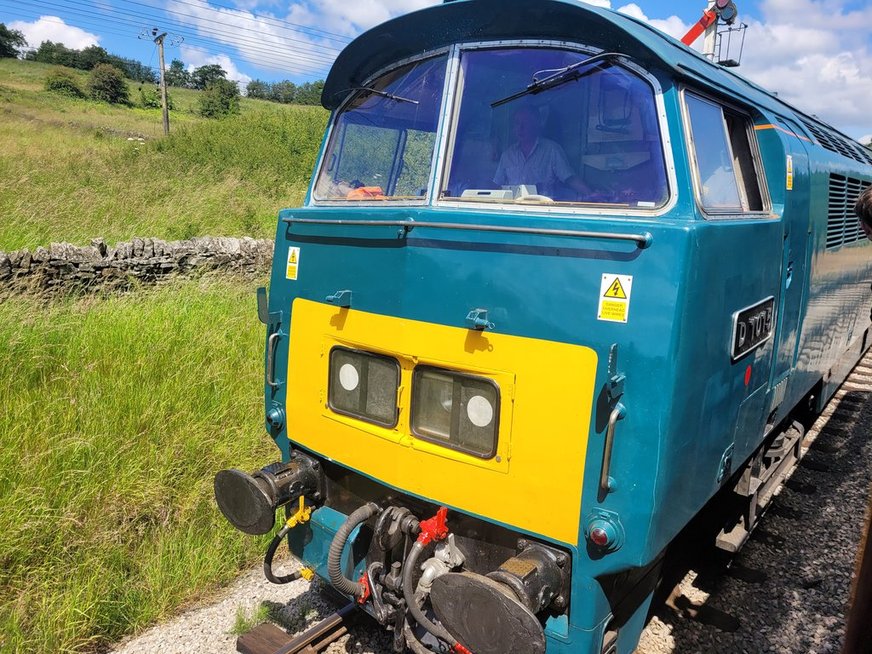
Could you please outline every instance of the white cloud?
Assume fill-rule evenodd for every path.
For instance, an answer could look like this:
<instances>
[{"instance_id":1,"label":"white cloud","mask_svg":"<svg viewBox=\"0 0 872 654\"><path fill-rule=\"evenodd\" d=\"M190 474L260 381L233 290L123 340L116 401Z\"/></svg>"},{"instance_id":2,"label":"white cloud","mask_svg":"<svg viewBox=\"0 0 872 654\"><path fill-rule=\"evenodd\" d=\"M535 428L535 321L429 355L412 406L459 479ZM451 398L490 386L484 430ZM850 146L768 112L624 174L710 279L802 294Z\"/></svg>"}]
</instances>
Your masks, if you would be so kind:
<instances>
[{"instance_id":1,"label":"white cloud","mask_svg":"<svg viewBox=\"0 0 872 654\"><path fill-rule=\"evenodd\" d=\"M744 19L748 26L740 67L736 72L772 91L804 112L816 115L849 134L857 136L869 132L872 127L872 114L868 109L872 91L872 43L869 39L869 27L872 23L872 4L856 10L845 9L848 0L761 0L759 8L763 20ZM679 39L693 26L675 15L664 18L650 18L636 2L618 7L619 12L645 22L674 37ZM734 38L731 52L721 51L723 57L737 58L740 41ZM589 0L590 4L609 6L608 0ZM700 50L703 42L701 37L693 46Z\"/></svg>"},{"instance_id":2,"label":"white cloud","mask_svg":"<svg viewBox=\"0 0 872 654\"><path fill-rule=\"evenodd\" d=\"M166 9L193 17L179 18L195 27L201 36L233 47L243 59L260 69L277 71L289 76L299 75L305 78L322 77L326 75L335 58L347 42L362 31L398 15L434 4L439 4L440 0L304 0L292 3L284 15L251 11L275 3L252 0L235 0L235 9L210 5L209 0L166 0ZM304 29L289 27L287 23L291 23Z\"/></svg>"},{"instance_id":3,"label":"white cloud","mask_svg":"<svg viewBox=\"0 0 872 654\"><path fill-rule=\"evenodd\" d=\"M867 146L872 145L872 134L867 134L863 136L862 136L858 139L860 143Z\"/></svg>"},{"instance_id":4,"label":"white cloud","mask_svg":"<svg viewBox=\"0 0 872 654\"><path fill-rule=\"evenodd\" d=\"M740 73L807 113L816 115L853 136L870 132L872 120L868 107L872 92L872 51L870 47L868 26L872 23L872 5L858 11L844 11L844 0L763 0L760 6L764 21L747 20L748 28Z\"/></svg>"},{"instance_id":5,"label":"white cloud","mask_svg":"<svg viewBox=\"0 0 872 654\"><path fill-rule=\"evenodd\" d=\"M76 27L67 24L60 18L56 16L42 16L37 20L31 23L20 21L9 22L9 28L21 31L24 35L30 47L37 47L44 41L51 41L55 43L60 43L72 49L80 49L99 44L100 37Z\"/></svg>"},{"instance_id":6,"label":"white cloud","mask_svg":"<svg viewBox=\"0 0 872 654\"><path fill-rule=\"evenodd\" d=\"M664 19L650 19L636 3L631 3L618 8L618 12L632 17L649 24L659 30L677 39L681 39L691 26L675 15L670 16Z\"/></svg>"},{"instance_id":7,"label":"white cloud","mask_svg":"<svg viewBox=\"0 0 872 654\"><path fill-rule=\"evenodd\" d=\"M241 92L245 90L246 86L252 79L250 76L240 71L229 56L225 54L213 55L208 53L202 49L197 47L182 45L181 50L183 60L187 63L188 69L190 71L198 67L209 64L218 64L225 70L228 79L238 82Z\"/></svg>"},{"instance_id":8,"label":"white cloud","mask_svg":"<svg viewBox=\"0 0 872 654\"><path fill-rule=\"evenodd\" d=\"M191 16L179 19L192 24L201 36L234 48L242 58L260 69L279 71L287 75L301 75L309 77L325 76L341 45L320 36L293 30L280 22L281 18L263 14L254 14L248 10L212 7L206 0L168 0L166 6L168 10ZM318 21L313 17L307 24L317 25Z\"/></svg>"},{"instance_id":9,"label":"white cloud","mask_svg":"<svg viewBox=\"0 0 872 654\"><path fill-rule=\"evenodd\" d=\"M302 22L334 32L353 35L386 21L393 17L430 6L440 4L441 0L355 0L351 2L347 0L306 0L292 5L289 20L296 22ZM313 22L312 17L317 17L317 22Z\"/></svg>"}]
</instances>

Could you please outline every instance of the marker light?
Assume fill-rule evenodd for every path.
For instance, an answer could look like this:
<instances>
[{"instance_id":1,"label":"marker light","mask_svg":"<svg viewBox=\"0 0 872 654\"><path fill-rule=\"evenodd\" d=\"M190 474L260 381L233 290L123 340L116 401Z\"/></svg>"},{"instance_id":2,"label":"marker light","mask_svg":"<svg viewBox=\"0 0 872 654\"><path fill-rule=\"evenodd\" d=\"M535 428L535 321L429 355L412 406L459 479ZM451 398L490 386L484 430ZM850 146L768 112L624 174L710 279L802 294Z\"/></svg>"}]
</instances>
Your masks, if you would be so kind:
<instances>
[{"instance_id":1,"label":"marker light","mask_svg":"<svg viewBox=\"0 0 872 654\"><path fill-rule=\"evenodd\" d=\"M590 540L596 545L600 547L604 547L608 546L609 542L609 536L607 532L604 528L600 527L596 527L591 530L590 535Z\"/></svg>"},{"instance_id":2,"label":"marker light","mask_svg":"<svg viewBox=\"0 0 872 654\"><path fill-rule=\"evenodd\" d=\"M388 427L394 427L397 422L397 397L400 375L399 364L395 359L366 352L336 347L330 352L328 402L331 409L336 412Z\"/></svg>"},{"instance_id":3,"label":"marker light","mask_svg":"<svg viewBox=\"0 0 872 654\"><path fill-rule=\"evenodd\" d=\"M496 452L499 416L499 390L492 380L428 366L418 366L414 372L411 408L411 426L413 434L419 438L426 440L482 458L491 458Z\"/></svg>"},{"instance_id":4,"label":"marker light","mask_svg":"<svg viewBox=\"0 0 872 654\"><path fill-rule=\"evenodd\" d=\"M587 538L592 545L604 552L612 552L618 549L622 546L624 538L623 529L620 524L617 514L607 511L601 510L595 515L590 517L588 521L586 530Z\"/></svg>"}]
</instances>

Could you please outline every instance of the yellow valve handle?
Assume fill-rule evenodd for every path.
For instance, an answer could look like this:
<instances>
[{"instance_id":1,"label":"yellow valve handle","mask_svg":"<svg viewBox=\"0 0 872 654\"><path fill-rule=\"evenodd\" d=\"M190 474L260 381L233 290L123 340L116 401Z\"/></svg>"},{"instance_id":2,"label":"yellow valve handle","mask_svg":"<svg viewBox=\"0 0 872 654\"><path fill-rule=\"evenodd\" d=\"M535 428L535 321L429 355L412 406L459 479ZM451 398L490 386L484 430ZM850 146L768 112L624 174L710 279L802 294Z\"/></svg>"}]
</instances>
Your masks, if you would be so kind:
<instances>
[{"instance_id":1,"label":"yellow valve handle","mask_svg":"<svg viewBox=\"0 0 872 654\"><path fill-rule=\"evenodd\" d=\"M310 520L312 509L305 506L305 500L303 496L300 496L299 501L299 505L297 511L288 518L286 522L286 527L290 529L300 524L302 524Z\"/></svg>"},{"instance_id":2,"label":"yellow valve handle","mask_svg":"<svg viewBox=\"0 0 872 654\"><path fill-rule=\"evenodd\" d=\"M307 581L311 581L314 577L315 572L311 569L305 567L300 570L301 577Z\"/></svg>"}]
</instances>

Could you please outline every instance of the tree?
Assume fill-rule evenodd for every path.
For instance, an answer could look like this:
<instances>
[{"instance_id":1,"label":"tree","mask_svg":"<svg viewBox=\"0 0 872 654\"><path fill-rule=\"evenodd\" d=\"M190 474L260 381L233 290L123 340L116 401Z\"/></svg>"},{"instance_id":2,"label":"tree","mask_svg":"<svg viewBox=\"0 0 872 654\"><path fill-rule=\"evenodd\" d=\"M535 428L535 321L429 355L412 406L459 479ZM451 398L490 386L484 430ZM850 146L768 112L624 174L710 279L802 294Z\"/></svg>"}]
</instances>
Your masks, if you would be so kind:
<instances>
[{"instance_id":1,"label":"tree","mask_svg":"<svg viewBox=\"0 0 872 654\"><path fill-rule=\"evenodd\" d=\"M186 70L183 62L178 59L173 59L165 74L166 85L181 88L191 88L193 84L192 75Z\"/></svg>"},{"instance_id":2,"label":"tree","mask_svg":"<svg viewBox=\"0 0 872 654\"><path fill-rule=\"evenodd\" d=\"M49 72L45 79L45 86L46 90L77 98L84 98L85 94L80 87L74 74L69 70L61 67L57 67Z\"/></svg>"},{"instance_id":3,"label":"tree","mask_svg":"<svg viewBox=\"0 0 872 654\"><path fill-rule=\"evenodd\" d=\"M109 53L103 48L96 45L91 45L78 52L77 59L77 63L76 67L85 70L91 70L99 64L104 63L111 63Z\"/></svg>"},{"instance_id":4,"label":"tree","mask_svg":"<svg viewBox=\"0 0 872 654\"><path fill-rule=\"evenodd\" d=\"M88 83L88 95L93 99L116 104L130 104L129 91L121 71L109 64L98 64L92 71Z\"/></svg>"},{"instance_id":5,"label":"tree","mask_svg":"<svg viewBox=\"0 0 872 654\"><path fill-rule=\"evenodd\" d=\"M208 64L194 69L192 76L193 86L197 89L205 89L211 84L219 80L226 80L226 72L219 64Z\"/></svg>"},{"instance_id":6,"label":"tree","mask_svg":"<svg viewBox=\"0 0 872 654\"><path fill-rule=\"evenodd\" d=\"M158 78L154 70L146 66L140 62L132 59L124 58L113 55L109 55L109 63L121 70L126 77L135 81L146 83L158 83Z\"/></svg>"},{"instance_id":7,"label":"tree","mask_svg":"<svg viewBox=\"0 0 872 654\"><path fill-rule=\"evenodd\" d=\"M251 80L246 87L246 94L249 98L269 100L271 91L270 84L261 80Z\"/></svg>"},{"instance_id":8,"label":"tree","mask_svg":"<svg viewBox=\"0 0 872 654\"><path fill-rule=\"evenodd\" d=\"M73 67L77 67L76 51L67 48L59 43L56 44L48 40L42 42L39 46L36 51L27 54L27 59L44 63Z\"/></svg>"},{"instance_id":9,"label":"tree","mask_svg":"<svg viewBox=\"0 0 872 654\"><path fill-rule=\"evenodd\" d=\"M27 43L22 32L8 28L4 23L0 23L0 58L14 58L18 57L20 53L20 49L26 47Z\"/></svg>"},{"instance_id":10,"label":"tree","mask_svg":"<svg viewBox=\"0 0 872 654\"><path fill-rule=\"evenodd\" d=\"M210 83L199 96L199 112L202 116L210 118L220 118L239 113L240 107L240 92L236 82L221 78Z\"/></svg>"},{"instance_id":11,"label":"tree","mask_svg":"<svg viewBox=\"0 0 872 654\"><path fill-rule=\"evenodd\" d=\"M297 104L310 105L316 105L320 104L322 94L324 86L324 80L319 80L315 82L307 82L297 87L295 101Z\"/></svg>"},{"instance_id":12,"label":"tree","mask_svg":"<svg viewBox=\"0 0 872 654\"><path fill-rule=\"evenodd\" d=\"M148 109L162 109L162 104L161 95L159 86L139 86L139 106ZM167 105L169 110L175 109L172 97L168 92L167 95Z\"/></svg>"},{"instance_id":13,"label":"tree","mask_svg":"<svg viewBox=\"0 0 872 654\"><path fill-rule=\"evenodd\" d=\"M295 102L296 96L299 88L293 83L287 80L284 80L279 82L274 83L271 88L270 99L275 102L290 104Z\"/></svg>"}]
</instances>

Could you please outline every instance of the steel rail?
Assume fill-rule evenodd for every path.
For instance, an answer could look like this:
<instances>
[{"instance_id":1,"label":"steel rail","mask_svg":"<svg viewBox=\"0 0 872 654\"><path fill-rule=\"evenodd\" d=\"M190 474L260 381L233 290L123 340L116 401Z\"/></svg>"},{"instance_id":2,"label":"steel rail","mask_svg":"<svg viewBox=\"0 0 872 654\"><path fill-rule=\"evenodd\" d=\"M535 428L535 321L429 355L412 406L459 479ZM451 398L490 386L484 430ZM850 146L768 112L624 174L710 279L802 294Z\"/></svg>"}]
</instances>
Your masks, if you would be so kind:
<instances>
[{"instance_id":1,"label":"steel rail","mask_svg":"<svg viewBox=\"0 0 872 654\"><path fill-rule=\"evenodd\" d=\"M289 636L269 622L239 637L236 650L242 654L316 654L324 651L333 643L348 633L349 628L357 613L357 604L351 602L297 636Z\"/></svg>"}]
</instances>

